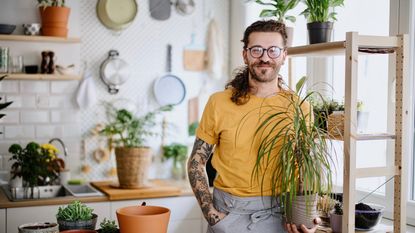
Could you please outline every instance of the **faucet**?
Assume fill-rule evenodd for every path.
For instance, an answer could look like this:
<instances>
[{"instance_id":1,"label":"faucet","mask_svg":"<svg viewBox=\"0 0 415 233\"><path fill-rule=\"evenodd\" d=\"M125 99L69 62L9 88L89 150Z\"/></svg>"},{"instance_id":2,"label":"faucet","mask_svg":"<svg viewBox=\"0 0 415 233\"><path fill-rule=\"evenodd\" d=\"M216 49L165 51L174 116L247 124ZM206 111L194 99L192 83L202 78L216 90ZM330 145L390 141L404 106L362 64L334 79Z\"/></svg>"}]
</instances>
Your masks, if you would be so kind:
<instances>
[{"instance_id":1,"label":"faucet","mask_svg":"<svg viewBox=\"0 0 415 233\"><path fill-rule=\"evenodd\" d=\"M61 145L63 147L65 158L68 154L68 152L67 148L64 143L60 138L53 138L49 140L49 143L51 143L55 141L58 141Z\"/></svg>"}]
</instances>

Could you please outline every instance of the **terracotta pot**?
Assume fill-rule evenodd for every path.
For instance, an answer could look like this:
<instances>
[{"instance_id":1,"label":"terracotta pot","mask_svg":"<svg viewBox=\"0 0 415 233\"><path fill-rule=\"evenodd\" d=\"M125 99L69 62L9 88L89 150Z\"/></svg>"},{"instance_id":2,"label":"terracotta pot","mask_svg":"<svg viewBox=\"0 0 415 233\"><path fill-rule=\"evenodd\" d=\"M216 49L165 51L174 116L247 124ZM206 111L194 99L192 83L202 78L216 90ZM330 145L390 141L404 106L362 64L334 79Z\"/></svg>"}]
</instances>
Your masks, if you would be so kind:
<instances>
[{"instance_id":1,"label":"terracotta pot","mask_svg":"<svg viewBox=\"0 0 415 233\"><path fill-rule=\"evenodd\" d=\"M156 206L130 206L128 207L124 207L116 210L117 217L119 226L120 232L125 233L150 232L153 233L165 233L167 232L170 215L170 210L167 208Z\"/></svg>"},{"instance_id":2,"label":"terracotta pot","mask_svg":"<svg viewBox=\"0 0 415 233\"><path fill-rule=\"evenodd\" d=\"M47 222L43 223L29 223L21 225L18 228L19 233L58 233L59 231L58 224L56 223L50 223Z\"/></svg>"},{"instance_id":3,"label":"terracotta pot","mask_svg":"<svg viewBox=\"0 0 415 233\"><path fill-rule=\"evenodd\" d=\"M64 7L45 7L47 8L40 7L39 9L41 17L42 25L42 35L47 36L51 36L66 37L68 29L67 28L69 15L70 13L70 8Z\"/></svg>"},{"instance_id":4,"label":"terracotta pot","mask_svg":"<svg viewBox=\"0 0 415 233\"><path fill-rule=\"evenodd\" d=\"M115 150L116 157L117 171L118 179L120 188L138 188L147 186L148 176L148 171L151 164L151 148L145 147L135 148L131 148L117 147Z\"/></svg>"}]
</instances>

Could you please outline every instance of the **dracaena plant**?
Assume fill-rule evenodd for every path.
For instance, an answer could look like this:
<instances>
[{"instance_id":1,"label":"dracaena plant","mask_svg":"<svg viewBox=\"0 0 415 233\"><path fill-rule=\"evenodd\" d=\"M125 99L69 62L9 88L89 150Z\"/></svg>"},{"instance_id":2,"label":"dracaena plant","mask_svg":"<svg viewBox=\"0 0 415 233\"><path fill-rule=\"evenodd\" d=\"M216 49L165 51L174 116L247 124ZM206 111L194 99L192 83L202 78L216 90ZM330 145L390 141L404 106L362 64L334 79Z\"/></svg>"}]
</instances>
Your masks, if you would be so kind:
<instances>
[{"instance_id":1,"label":"dracaena plant","mask_svg":"<svg viewBox=\"0 0 415 233\"><path fill-rule=\"evenodd\" d=\"M284 107L271 106L263 111L262 120L255 132L255 136L259 141L259 148L257 152L257 162L252 174L253 179L260 179L262 188L271 185L272 194L276 196L281 195L285 198L281 199L286 215L291 216L291 205L298 195L304 195L306 200L310 200L317 193L323 193L330 192L332 185L332 162L330 151L330 141L326 140L327 136L327 132L313 123L314 117L309 102L310 97L317 94L313 92L304 93L305 76L297 83L296 92L285 95L281 95L288 101L288 106ZM271 173L271 184L265 184L263 177Z\"/></svg>"},{"instance_id":2,"label":"dracaena plant","mask_svg":"<svg viewBox=\"0 0 415 233\"><path fill-rule=\"evenodd\" d=\"M2 110L6 108L13 103L11 102L13 101L3 102L5 103L1 102L2 98L0 96L0 110ZM0 77L0 81L2 81L6 76L7 78L7 75L3 75L5 76ZM1 113L0 114L0 119L4 117L6 115ZM1 132L0 132L1 135L3 133Z\"/></svg>"},{"instance_id":3,"label":"dracaena plant","mask_svg":"<svg viewBox=\"0 0 415 233\"><path fill-rule=\"evenodd\" d=\"M103 131L102 129L100 133L108 137L110 141L109 144L121 147L143 147L146 137L153 136L157 135L153 131L153 127L156 125L155 120L155 116L159 113L164 111L168 111L172 110L173 106L171 105L167 105L159 108L153 111L149 112L145 116L138 117L133 113L125 109L116 110L112 105L107 104L107 110L111 119L109 123L105 125Z\"/></svg>"},{"instance_id":4,"label":"dracaena plant","mask_svg":"<svg viewBox=\"0 0 415 233\"><path fill-rule=\"evenodd\" d=\"M336 16L337 14L334 10L335 7L343 6L344 4L344 0L303 0L303 3L306 5L306 9L302 12L300 14L305 16L309 23L310 22L327 22L331 20L335 21L337 20Z\"/></svg>"},{"instance_id":5,"label":"dracaena plant","mask_svg":"<svg viewBox=\"0 0 415 233\"><path fill-rule=\"evenodd\" d=\"M276 20L280 22L285 23L285 21L289 21L293 23L296 21L296 17L291 15L287 15L287 12L291 10L296 7L300 0L273 0L269 1L263 0L251 0L257 3L266 7L267 7L267 9L263 9L260 14L260 17L276 17Z\"/></svg>"}]
</instances>

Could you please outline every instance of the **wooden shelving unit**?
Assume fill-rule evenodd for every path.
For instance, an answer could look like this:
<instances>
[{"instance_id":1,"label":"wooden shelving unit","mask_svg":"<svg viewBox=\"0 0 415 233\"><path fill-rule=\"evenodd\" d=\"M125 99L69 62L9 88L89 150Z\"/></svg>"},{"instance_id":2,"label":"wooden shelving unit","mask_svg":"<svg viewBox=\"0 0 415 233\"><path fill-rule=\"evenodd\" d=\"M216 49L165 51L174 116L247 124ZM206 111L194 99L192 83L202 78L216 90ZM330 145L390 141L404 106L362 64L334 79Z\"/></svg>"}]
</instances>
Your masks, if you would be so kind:
<instances>
[{"instance_id":1,"label":"wooden shelving unit","mask_svg":"<svg viewBox=\"0 0 415 233\"><path fill-rule=\"evenodd\" d=\"M4 79L7 80L47 80L54 81L73 80L80 80L81 78L81 76L75 75L68 75L50 74L5 74L8 76ZM6 75L4 74L0 74L0 76Z\"/></svg>"},{"instance_id":2,"label":"wooden shelving unit","mask_svg":"<svg viewBox=\"0 0 415 233\"><path fill-rule=\"evenodd\" d=\"M406 148L408 148L409 140L404 140L403 135L409 135L411 129L406 129L402 126L404 122L409 122L408 107L403 104L408 102L403 96L408 96L409 76L408 78L409 41L407 35L389 36L366 36L360 35L356 32L347 32L345 41L341 41L293 47L288 48L288 57L309 57L313 56L322 57L337 55L345 56L345 102L344 133L342 140L344 141L343 202L343 227L342 232L347 233L355 232L355 201L356 179L364 177L394 176L394 221L393 232L396 233L406 232L406 212L407 190L407 159L405 155ZM358 58L360 53L371 54L383 54L388 53L395 56L396 60L395 95L395 131L393 134L389 133L371 134L358 134L356 129L357 115L357 104ZM384 167L366 168L356 168L356 142L363 140L394 140L395 148L394 163ZM292 70L291 61L289 61L290 66L289 75L293 73Z\"/></svg>"},{"instance_id":3,"label":"wooden shelving unit","mask_svg":"<svg viewBox=\"0 0 415 233\"><path fill-rule=\"evenodd\" d=\"M46 42L51 43L49 42L58 43L79 43L81 42L80 38L66 38L60 37L40 36L35 36L17 35L0 35L0 40L5 41L12 41L31 42Z\"/></svg>"}]
</instances>

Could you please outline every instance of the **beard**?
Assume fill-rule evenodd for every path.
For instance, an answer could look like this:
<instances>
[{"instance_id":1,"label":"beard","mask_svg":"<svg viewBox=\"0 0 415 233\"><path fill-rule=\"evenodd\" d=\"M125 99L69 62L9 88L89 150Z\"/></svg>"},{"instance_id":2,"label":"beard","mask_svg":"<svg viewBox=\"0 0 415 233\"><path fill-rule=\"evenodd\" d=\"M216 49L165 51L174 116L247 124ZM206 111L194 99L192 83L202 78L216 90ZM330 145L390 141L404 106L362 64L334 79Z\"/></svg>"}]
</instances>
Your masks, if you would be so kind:
<instances>
[{"instance_id":1,"label":"beard","mask_svg":"<svg viewBox=\"0 0 415 233\"><path fill-rule=\"evenodd\" d=\"M259 61L248 65L248 69L251 77L254 80L258 82L265 83L274 81L277 78L281 65L276 63L267 62ZM266 67L260 67L262 66L268 66Z\"/></svg>"}]
</instances>

